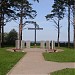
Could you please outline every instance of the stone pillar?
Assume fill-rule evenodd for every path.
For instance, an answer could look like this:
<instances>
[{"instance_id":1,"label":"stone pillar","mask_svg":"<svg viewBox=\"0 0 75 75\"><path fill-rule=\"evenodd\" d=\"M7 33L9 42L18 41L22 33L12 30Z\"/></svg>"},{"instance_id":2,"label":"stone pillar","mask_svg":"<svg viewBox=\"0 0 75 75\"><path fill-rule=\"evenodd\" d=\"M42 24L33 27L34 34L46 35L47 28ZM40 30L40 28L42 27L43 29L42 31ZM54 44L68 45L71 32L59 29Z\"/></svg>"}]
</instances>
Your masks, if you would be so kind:
<instances>
[{"instance_id":1,"label":"stone pillar","mask_svg":"<svg viewBox=\"0 0 75 75\"><path fill-rule=\"evenodd\" d=\"M16 43L15 41L16 44L15 43L16 48L16 49L20 49L20 40L16 40Z\"/></svg>"},{"instance_id":2,"label":"stone pillar","mask_svg":"<svg viewBox=\"0 0 75 75\"><path fill-rule=\"evenodd\" d=\"M30 48L30 41L26 41L26 48Z\"/></svg>"},{"instance_id":3,"label":"stone pillar","mask_svg":"<svg viewBox=\"0 0 75 75\"><path fill-rule=\"evenodd\" d=\"M50 41L46 41L46 49L50 49Z\"/></svg>"},{"instance_id":4,"label":"stone pillar","mask_svg":"<svg viewBox=\"0 0 75 75\"><path fill-rule=\"evenodd\" d=\"M46 42L42 41L40 43L40 48L45 48L45 43Z\"/></svg>"},{"instance_id":5,"label":"stone pillar","mask_svg":"<svg viewBox=\"0 0 75 75\"><path fill-rule=\"evenodd\" d=\"M51 44L51 49L55 49L55 43L52 39Z\"/></svg>"},{"instance_id":6,"label":"stone pillar","mask_svg":"<svg viewBox=\"0 0 75 75\"><path fill-rule=\"evenodd\" d=\"M24 49L25 47L25 41L23 39L21 42L21 49Z\"/></svg>"}]
</instances>

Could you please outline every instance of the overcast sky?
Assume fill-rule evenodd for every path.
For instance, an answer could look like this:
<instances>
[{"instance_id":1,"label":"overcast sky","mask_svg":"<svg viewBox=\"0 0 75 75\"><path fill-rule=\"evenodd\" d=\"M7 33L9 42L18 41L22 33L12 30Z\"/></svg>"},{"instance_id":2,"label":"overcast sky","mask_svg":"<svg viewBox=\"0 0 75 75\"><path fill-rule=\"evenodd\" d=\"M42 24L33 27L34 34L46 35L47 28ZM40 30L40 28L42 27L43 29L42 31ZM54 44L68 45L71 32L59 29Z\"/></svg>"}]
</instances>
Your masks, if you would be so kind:
<instances>
[{"instance_id":1,"label":"overcast sky","mask_svg":"<svg viewBox=\"0 0 75 75\"><path fill-rule=\"evenodd\" d=\"M46 20L45 16L51 12L52 8L53 0L40 0L40 2L39 3L35 2L36 3L32 2L34 4L33 7L37 12L37 15L35 19L33 20L35 21L40 25L38 26L44 29L42 30L37 30L37 41L44 40L44 41L49 40L53 40L57 41L57 31L55 27L54 28L54 23L49 21L46 21ZM60 25L61 23L62 27L60 33L60 41L67 41L67 32L68 34L67 29L67 18L65 18L61 21ZM27 40L34 41L34 30L32 30L24 29L23 32L23 40ZM10 30L14 28L18 33L18 26L19 24L13 21L8 23L7 24L5 27L5 32L9 32ZM71 24L71 41L73 41L73 27ZM33 25L29 25L24 28L33 27L35 27Z\"/></svg>"}]
</instances>

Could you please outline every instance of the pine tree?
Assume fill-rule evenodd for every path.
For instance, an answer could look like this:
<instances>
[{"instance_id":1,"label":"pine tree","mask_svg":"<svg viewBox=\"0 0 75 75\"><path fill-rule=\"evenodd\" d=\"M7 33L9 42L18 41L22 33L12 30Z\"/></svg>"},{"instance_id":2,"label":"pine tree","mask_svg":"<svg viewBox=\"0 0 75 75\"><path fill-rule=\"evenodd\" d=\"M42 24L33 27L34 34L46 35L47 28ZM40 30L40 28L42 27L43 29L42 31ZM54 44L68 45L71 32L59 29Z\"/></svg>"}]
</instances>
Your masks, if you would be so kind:
<instances>
[{"instance_id":1,"label":"pine tree","mask_svg":"<svg viewBox=\"0 0 75 75\"><path fill-rule=\"evenodd\" d=\"M54 3L52 7L53 9L51 12L51 14L48 14L46 17L47 20L53 20L56 25L54 26L57 28L58 32L58 38L57 43L58 41L58 47L60 47L59 43L60 31L60 26L61 28L60 24L60 20L63 19L64 15L64 9L65 11L64 2L60 0L54 0ZM57 20L54 19L57 18Z\"/></svg>"},{"instance_id":2,"label":"pine tree","mask_svg":"<svg viewBox=\"0 0 75 75\"><path fill-rule=\"evenodd\" d=\"M11 5L10 0L0 0L0 47L1 47L1 43L3 43L3 27L4 27L4 21L9 19L16 15L14 13L16 13L11 9L12 5ZM1 35L1 32L2 32L2 35ZM2 37L2 39L1 38ZM1 28L2 28L2 29ZM2 30L2 31L1 31ZM1 41L2 40L2 41Z\"/></svg>"},{"instance_id":3,"label":"pine tree","mask_svg":"<svg viewBox=\"0 0 75 75\"><path fill-rule=\"evenodd\" d=\"M74 50L75 48L75 0L74 0L73 11L73 16L74 28Z\"/></svg>"}]
</instances>

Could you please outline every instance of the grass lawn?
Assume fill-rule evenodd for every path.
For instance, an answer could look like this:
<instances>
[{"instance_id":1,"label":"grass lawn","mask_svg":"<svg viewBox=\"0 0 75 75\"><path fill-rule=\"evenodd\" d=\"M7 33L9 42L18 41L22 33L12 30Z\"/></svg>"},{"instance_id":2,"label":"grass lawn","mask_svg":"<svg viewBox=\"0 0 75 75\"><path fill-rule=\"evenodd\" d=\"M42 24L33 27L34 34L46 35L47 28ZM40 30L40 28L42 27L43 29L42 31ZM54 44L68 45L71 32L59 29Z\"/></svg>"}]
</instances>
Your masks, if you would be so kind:
<instances>
[{"instance_id":1,"label":"grass lawn","mask_svg":"<svg viewBox=\"0 0 75 75\"><path fill-rule=\"evenodd\" d=\"M26 54L22 52L14 52L6 51L6 48L0 48L0 75L6 75L13 66Z\"/></svg>"},{"instance_id":2,"label":"grass lawn","mask_svg":"<svg viewBox=\"0 0 75 75\"><path fill-rule=\"evenodd\" d=\"M43 53L43 55L45 59L45 60L49 61L62 62L75 62L75 50L73 49L65 48L61 48L65 51L54 53L46 53L48 52Z\"/></svg>"},{"instance_id":3,"label":"grass lawn","mask_svg":"<svg viewBox=\"0 0 75 75\"><path fill-rule=\"evenodd\" d=\"M70 68L66 68L66 69L61 70L50 73L50 75L75 75L75 69L71 68L70 70Z\"/></svg>"}]
</instances>

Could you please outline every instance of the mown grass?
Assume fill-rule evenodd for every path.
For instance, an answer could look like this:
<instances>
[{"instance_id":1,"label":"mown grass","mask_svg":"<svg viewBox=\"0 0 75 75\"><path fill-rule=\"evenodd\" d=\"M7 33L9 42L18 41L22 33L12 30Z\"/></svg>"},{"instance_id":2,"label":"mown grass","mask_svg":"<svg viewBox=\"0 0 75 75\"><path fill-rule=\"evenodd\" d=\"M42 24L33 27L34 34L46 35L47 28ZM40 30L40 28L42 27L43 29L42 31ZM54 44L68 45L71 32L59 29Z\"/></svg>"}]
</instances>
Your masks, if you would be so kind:
<instances>
[{"instance_id":1,"label":"mown grass","mask_svg":"<svg viewBox=\"0 0 75 75\"><path fill-rule=\"evenodd\" d=\"M62 62L75 62L75 50L73 49L65 48L61 48L65 51L53 53L46 53L48 52L43 53L43 55L45 59L45 60L49 61Z\"/></svg>"},{"instance_id":2,"label":"mown grass","mask_svg":"<svg viewBox=\"0 0 75 75\"><path fill-rule=\"evenodd\" d=\"M75 68L68 68L61 70L50 73L50 75L75 75Z\"/></svg>"},{"instance_id":3,"label":"mown grass","mask_svg":"<svg viewBox=\"0 0 75 75\"><path fill-rule=\"evenodd\" d=\"M22 52L14 52L6 51L6 48L0 48L0 75L6 75L13 66L26 54Z\"/></svg>"}]
</instances>

